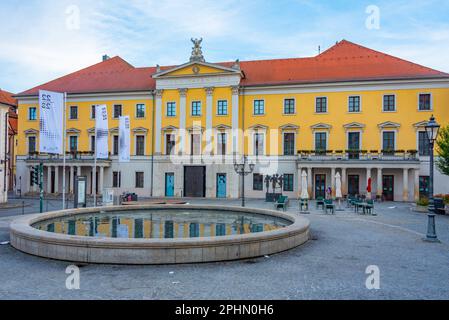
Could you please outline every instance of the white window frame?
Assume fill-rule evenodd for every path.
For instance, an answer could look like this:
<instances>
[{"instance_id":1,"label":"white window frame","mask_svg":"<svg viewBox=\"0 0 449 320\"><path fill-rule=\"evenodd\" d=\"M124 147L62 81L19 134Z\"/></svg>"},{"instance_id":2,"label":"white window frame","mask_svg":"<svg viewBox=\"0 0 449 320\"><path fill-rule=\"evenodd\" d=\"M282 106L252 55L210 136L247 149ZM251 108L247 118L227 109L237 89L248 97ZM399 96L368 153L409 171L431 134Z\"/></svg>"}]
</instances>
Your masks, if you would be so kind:
<instances>
[{"instance_id":1,"label":"white window frame","mask_svg":"<svg viewBox=\"0 0 449 320\"><path fill-rule=\"evenodd\" d=\"M189 132L188 130L189 138L188 136L189 143L188 148L189 146L188 153L191 156L197 156L202 155L203 150L202 146L203 136L201 131L194 130L190 130ZM199 137L199 153L197 154L192 154L193 148L193 144L192 135L198 135Z\"/></svg>"},{"instance_id":2,"label":"white window frame","mask_svg":"<svg viewBox=\"0 0 449 320\"><path fill-rule=\"evenodd\" d=\"M252 110L252 115L255 116L264 116L266 113L266 104L265 99L253 99ZM255 101L263 101L263 113L261 114L256 114L255 111Z\"/></svg>"},{"instance_id":3,"label":"white window frame","mask_svg":"<svg viewBox=\"0 0 449 320\"><path fill-rule=\"evenodd\" d=\"M420 112L429 112L433 111L433 98L434 98L432 93L430 92L419 92L417 95L417 110ZM420 95L430 95L430 109L428 110L421 110L420 107Z\"/></svg>"},{"instance_id":4,"label":"white window frame","mask_svg":"<svg viewBox=\"0 0 449 320\"><path fill-rule=\"evenodd\" d=\"M216 105L216 115L221 117L228 116L229 114L229 101L226 99L218 99ZM227 104L226 110L226 114L219 114L219 102L224 102L222 101L226 101L226 106Z\"/></svg>"},{"instance_id":5,"label":"white window frame","mask_svg":"<svg viewBox=\"0 0 449 320\"><path fill-rule=\"evenodd\" d=\"M95 117L93 117L93 113L97 112L96 111L96 107L95 105L91 105L90 110L90 118L91 120L95 120ZM95 115L96 117L96 114Z\"/></svg>"},{"instance_id":6,"label":"white window frame","mask_svg":"<svg viewBox=\"0 0 449 320\"><path fill-rule=\"evenodd\" d=\"M313 133L313 151L316 152L316 134L319 133L325 133L326 135L326 149L325 151L329 150L329 132L326 130L315 130Z\"/></svg>"},{"instance_id":7,"label":"white window frame","mask_svg":"<svg viewBox=\"0 0 449 320\"><path fill-rule=\"evenodd\" d=\"M146 104L144 103L137 103L135 106L135 119L145 119L146 117L147 111ZM144 110L144 113L143 117L138 117L138 106L143 106ZM123 113L123 110L122 111Z\"/></svg>"},{"instance_id":8,"label":"white window frame","mask_svg":"<svg viewBox=\"0 0 449 320\"><path fill-rule=\"evenodd\" d=\"M258 131L254 131L252 135L253 140L252 143L253 152L251 153L255 156L265 156L266 154L266 147L267 149L266 142L266 132ZM256 140L255 138L256 134L262 135L263 141L263 151L262 149L263 154L256 155Z\"/></svg>"},{"instance_id":9,"label":"white window frame","mask_svg":"<svg viewBox=\"0 0 449 320\"><path fill-rule=\"evenodd\" d=\"M362 113L362 96L360 95L349 95L348 98L348 102L347 107L348 105L347 111L348 113L353 114ZM359 111L350 111L349 108L350 98L353 97L358 97L359 99Z\"/></svg>"},{"instance_id":10,"label":"white window frame","mask_svg":"<svg viewBox=\"0 0 449 320\"><path fill-rule=\"evenodd\" d=\"M164 140L164 145L163 154L167 156L169 156L172 154L168 154L166 153L167 149L167 135L173 136L174 138L175 143L173 149L172 148L172 153L175 154L177 153L177 144L178 146L177 140L177 136L175 132L173 131L165 131L164 133L163 142Z\"/></svg>"},{"instance_id":11,"label":"white window frame","mask_svg":"<svg viewBox=\"0 0 449 320\"><path fill-rule=\"evenodd\" d=\"M177 103L174 101L167 101L165 105L166 109L165 112L165 116L168 118L173 118L177 117ZM174 104L174 108L175 112L174 115L169 115L168 112L169 109L168 108L169 104Z\"/></svg>"},{"instance_id":12,"label":"white window frame","mask_svg":"<svg viewBox=\"0 0 449 320\"><path fill-rule=\"evenodd\" d=\"M112 156L118 156L120 152L119 139L120 139L119 135L115 134L113 134L112 137L112 147L111 151ZM114 140L116 136L118 140L117 141L117 150L118 150L117 154L114 154Z\"/></svg>"},{"instance_id":13,"label":"white window frame","mask_svg":"<svg viewBox=\"0 0 449 320\"><path fill-rule=\"evenodd\" d=\"M202 117L203 115L203 108L202 101L200 100L192 100L191 103L191 117ZM200 114L198 115L194 115L193 112L193 104L195 103L199 103L200 105Z\"/></svg>"},{"instance_id":14,"label":"white window frame","mask_svg":"<svg viewBox=\"0 0 449 320\"><path fill-rule=\"evenodd\" d=\"M297 106L296 103L296 98L292 97L287 97L283 99L283 105L282 107L283 111L283 115L287 116L291 116L296 115ZM294 102L294 112L292 113L285 113L285 101L288 100L293 100Z\"/></svg>"},{"instance_id":15,"label":"white window frame","mask_svg":"<svg viewBox=\"0 0 449 320\"><path fill-rule=\"evenodd\" d=\"M146 151L146 135L142 133L135 133L134 136L134 155L137 156L145 156L147 154ZM137 137L139 136L143 136L144 138L144 154L142 155L137 155ZM120 153L120 150L119 151Z\"/></svg>"},{"instance_id":16,"label":"white window frame","mask_svg":"<svg viewBox=\"0 0 449 320\"><path fill-rule=\"evenodd\" d=\"M346 133L346 149L349 150L349 134L352 133L359 133L359 150L363 150L363 130L347 130Z\"/></svg>"},{"instance_id":17,"label":"white window frame","mask_svg":"<svg viewBox=\"0 0 449 320\"><path fill-rule=\"evenodd\" d=\"M38 108L36 107L32 106L28 108L28 119L26 120L31 121L37 121L38 117L38 113L37 112ZM36 115L35 119L30 119L31 117L30 118L31 114L31 109L34 109L35 111L35 117Z\"/></svg>"},{"instance_id":18,"label":"white window frame","mask_svg":"<svg viewBox=\"0 0 449 320\"><path fill-rule=\"evenodd\" d=\"M285 131L281 131L282 137L282 145L281 149L282 153L281 152L282 156L295 156L295 155L297 151L296 148L297 150L296 142L297 144L297 132L292 130L283 130ZM286 155L284 154L285 138L285 134L288 133L293 133L294 137L294 150L293 155Z\"/></svg>"},{"instance_id":19,"label":"white window frame","mask_svg":"<svg viewBox=\"0 0 449 320\"><path fill-rule=\"evenodd\" d=\"M397 137L398 131L395 129L383 129L382 131L381 129L380 144L380 151L384 150L383 140L383 136L384 132L394 132L394 150L392 151L396 151L397 149Z\"/></svg>"},{"instance_id":20,"label":"white window frame","mask_svg":"<svg viewBox=\"0 0 449 320\"><path fill-rule=\"evenodd\" d=\"M314 112L316 114L328 114L329 112L329 98L326 96L317 96L315 97ZM318 112L317 109L317 100L320 98L325 98L326 100L326 112Z\"/></svg>"},{"instance_id":21,"label":"white window frame","mask_svg":"<svg viewBox=\"0 0 449 320\"><path fill-rule=\"evenodd\" d=\"M219 147L219 140L218 138L220 134L225 134L226 147L225 148L225 154L223 154L223 156L228 154L229 150L229 136L228 131L227 131L219 130L221 131L217 131L216 136L216 141L215 145L216 155L222 156L217 152L220 150Z\"/></svg>"},{"instance_id":22,"label":"white window frame","mask_svg":"<svg viewBox=\"0 0 449 320\"><path fill-rule=\"evenodd\" d=\"M80 119L79 118L79 107L76 105L71 105L69 108L69 115L68 120L72 121ZM75 118L70 117L72 116L72 108L76 108L76 115L77 117Z\"/></svg>"},{"instance_id":23,"label":"white window frame","mask_svg":"<svg viewBox=\"0 0 449 320\"><path fill-rule=\"evenodd\" d=\"M398 106L397 95L394 93L386 93L382 95L382 112L385 113L393 113L397 112L398 108ZM384 105L385 99L384 101L385 96L394 96L394 102L395 109L393 111L385 110L385 103Z\"/></svg>"},{"instance_id":24,"label":"white window frame","mask_svg":"<svg viewBox=\"0 0 449 320\"><path fill-rule=\"evenodd\" d=\"M28 135L27 138L27 150L29 155L30 151L30 143L29 138L34 137L35 139L35 150L34 152L40 151L38 150L38 146L37 135L33 135L35 134L31 135Z\"/></svg>"},{"instance_id":25,"label":"white window frame","mask_svg":"<svg viewBox=\"0 0 449 320\"><path fill-rule=\"evenodd\" d=\"M72 134L67 136L68 139L67 143L68 141L68 146L67 151L71 152L72 151L71 148L71 143L70 141L72 137L76 137L77 139L76 138L77 143L76 148L76 152L79 152L79 135L77 134Z\"/></svg>"},{"instance_id":26,"label":"white window frame","mask_svg":"<svg viewBox=\"0 0 449 320\"><path fill-rule=\"evenodd\" d=\"M123 117L123 104L114 104L112 108L112 115L113 119L119 119L119 117L116 117L115 112L115 108L116 106L120 106L121 110L121 114Z\"/></svg>"}]
</instances>

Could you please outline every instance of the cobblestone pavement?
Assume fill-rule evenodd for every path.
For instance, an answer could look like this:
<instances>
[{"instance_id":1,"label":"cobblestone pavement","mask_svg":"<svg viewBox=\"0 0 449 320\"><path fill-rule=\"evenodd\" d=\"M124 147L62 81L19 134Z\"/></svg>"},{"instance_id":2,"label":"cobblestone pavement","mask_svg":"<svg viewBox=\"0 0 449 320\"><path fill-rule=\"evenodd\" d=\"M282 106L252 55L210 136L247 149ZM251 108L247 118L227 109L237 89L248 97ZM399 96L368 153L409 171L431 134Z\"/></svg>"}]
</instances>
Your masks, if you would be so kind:
<instances>
[{"instance_id":1,"label":"cobblestone pavement","mask_svg":"<svg viewBox=\"0 0 449 320\"><path fill-rule=\"evenodd\" d=\"M335 215L326 215L320 210L312 209L310 215L305 215L311 222L312 240L300 247L273 256L234 262L162 266L139 266L89 265L81 266L81 290L69 290L65 288L67 262L49 260L24 254L7 245L0 245L0 299L7 299L449 299L449 216L437 216L437 233L442 243L426 243L421 240L425 233L427 220L425 214L411 211L411 204L401 203L376 203L377 216L358 215L346 208ZM9 240L8 225L12 215L20 215L22 208L0 210L0 242ZM368 290L365 285L367 276L365 272L368 265L377 265L380 270L380 290ZM213 204L238 206L240 201L190 200L192 204ZM26 199L25 214L38 211L38 200ZM273 208L272 204L259 200L248 200L247 207ZM59 200L52 200L48 208L55 210L61 206ZM292 202L289 211L298 214L297 202Z\"/></svg>"}]
</instances>

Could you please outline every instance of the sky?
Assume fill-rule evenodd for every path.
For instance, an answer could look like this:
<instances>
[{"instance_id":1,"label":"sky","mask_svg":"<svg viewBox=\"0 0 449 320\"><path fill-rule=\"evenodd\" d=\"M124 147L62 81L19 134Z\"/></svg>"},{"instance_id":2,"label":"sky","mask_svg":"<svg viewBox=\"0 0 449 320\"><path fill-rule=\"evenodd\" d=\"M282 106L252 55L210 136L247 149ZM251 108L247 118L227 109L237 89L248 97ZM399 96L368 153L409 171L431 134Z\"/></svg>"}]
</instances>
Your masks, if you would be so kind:
<instances>
[{"instance_id":1,"label":"sky","mask_svg":"<svg viewBox=\"0 0 449 320\"><path fill-rule=\"evenodd\" d=\"M449 0L390 0L386 1L340 0L329 1L309 0L168 0L11 0L0 0L0 17L2 17L0 57L0 88L17 93L101 61L103 55L120 56L136 67L160 65L179 65L189 60L192 45L190 38L203 38L203 52L207 62L302 57L317 55L319 45L322 51L344 39L442 71L449 72Z\"/></svg>"}]
</instances>

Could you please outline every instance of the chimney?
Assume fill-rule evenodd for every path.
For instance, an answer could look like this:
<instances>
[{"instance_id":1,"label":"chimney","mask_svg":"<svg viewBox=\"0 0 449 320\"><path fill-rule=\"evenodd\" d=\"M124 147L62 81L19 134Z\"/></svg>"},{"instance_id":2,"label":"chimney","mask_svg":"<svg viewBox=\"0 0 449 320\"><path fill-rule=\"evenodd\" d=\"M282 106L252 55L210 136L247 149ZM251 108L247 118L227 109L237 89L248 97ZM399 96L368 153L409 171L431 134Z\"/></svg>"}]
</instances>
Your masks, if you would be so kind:
<instances>
[{"instance_id":1,"label":"chimney","mask_svg":"<svg viewBox=\"0 0 449 320\"><path fill-rule=\"evenodd\" d=\"M107 55L103 55L102 60L103 62L108 60L111 58Z\"/></svg>"}]
</instances>

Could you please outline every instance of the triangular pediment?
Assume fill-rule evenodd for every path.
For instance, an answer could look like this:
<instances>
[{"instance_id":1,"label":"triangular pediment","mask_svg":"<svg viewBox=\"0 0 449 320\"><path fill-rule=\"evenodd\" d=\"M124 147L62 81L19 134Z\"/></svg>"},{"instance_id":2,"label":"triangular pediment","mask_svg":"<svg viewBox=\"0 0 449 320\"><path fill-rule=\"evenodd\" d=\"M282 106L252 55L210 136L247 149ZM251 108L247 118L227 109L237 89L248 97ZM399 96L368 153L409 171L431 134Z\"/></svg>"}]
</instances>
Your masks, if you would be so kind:
<instances>
[{"instance_id":1,"label":"triangular pediment","mask_svg":"<svg viewBox=\"0 0 449 320\"><path fill-rule=\"evenodd\" d=\"M347 129L352 129L352 128L356 129L360 129L365 128L365 125L361 123L357 122L350 122L352 123L345 124L343 127Z\"/></svg>"},{"instance_id":2,"label":"triangular pediment","mask_svg":"<svg viewBox=\"0 0 449 320\"><path fill-rule=\"evenodd\" d=\"M428 123L428 120L423 120L425 121L421 121L413 124L414 127L417 128L425 127Z\"/></svg>"},{"instance_id":3,"label":"triangular pediment","mask_svg":"<svg viewBox=\"0 0 449 320\"><path fill-rule=\"evenodd\" d=\"M331 125L324 123L318 123L316 124L311 126L311 129L314 130L324 129L325 130L329 130L333 127Z\"/></svg>"},{"instance_id":4,"label":"triangular pediment","mask_svg":"<svg viewBox=\"0 0 449 320\"><path fill-rule=\"evenodd\" d=\"M212 75L235 74L241 74L241 69L229 68L218 64L214 64L205 62L193 61L182 65L165 70L159 72L153 75L153 78L157 79L159 78L182 77L188 77L203 76Z\"/></svg>"},{"instance_id":5,"label":"triangular pediment","mask_svg":"<svg viewBox=\"0 0 449 320\"><path fill-rule=\"evenodd\" d=\"M396 123L391 121L388 121L378 124L378 127L381 128L399 128L401 125L398 123Z\"/></svg>"},{"instance_id":6,"label":"triangular pediment","mask_svg":"<svg viewBox=\"0 0 449 320\"><path fill-rule=\"evenodd\" d=\"M299 126L298 126L294 124L289 123L284 125L283 125L279 127L280 129L285 131L288 130L295 130L295 131L299 129Z\"/></svg>"}]
</instances>

